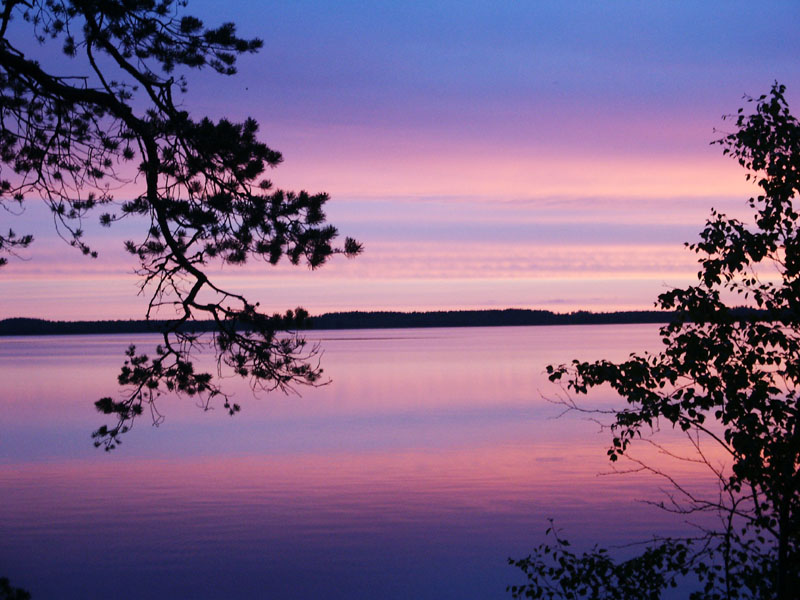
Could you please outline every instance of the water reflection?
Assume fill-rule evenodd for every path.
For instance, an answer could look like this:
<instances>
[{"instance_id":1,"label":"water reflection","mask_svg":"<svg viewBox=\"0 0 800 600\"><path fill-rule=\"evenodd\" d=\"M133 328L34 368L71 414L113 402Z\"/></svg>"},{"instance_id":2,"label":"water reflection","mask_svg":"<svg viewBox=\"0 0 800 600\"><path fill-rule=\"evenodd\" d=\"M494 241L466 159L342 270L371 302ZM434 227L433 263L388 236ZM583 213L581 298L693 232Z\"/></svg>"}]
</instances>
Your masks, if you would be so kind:
<instances>
[{"instance_id":1,"label":"water reflection","mask_svg":"<svg viewBox=\"0 0 800 600\"><path fill-rule=\"evenodd\" d=\"M157 430L141 419L120 448L109 454L93 449L88 435L103 417L94 413L91 401L113 390L116 371L130 336L7 339L0 341L2 436L0 440L0 569L38 597L89 598L111 588L119 598L176 597L490 598L504 596L504 587L519 575L505 565L505 557L522 555L541 538L549 516L557 519L578 542L600 539L610 543L641 539L672 520L633 500L654 495L660 483L648 477L597 477L609 468L603 456L607 437L594 424L575 417L552 420L559 410L539 397L552 392L542 373L546 364L575 358L623 358L630 350L657 346L656 326L557 327L316 333L325 347L324 364L334 383L293 396L273 395L257 401L231 380L244 412L231 420L222 410L203 413L186 400L162 403L168 420ZM615 400L600 393L590 400L600 406ZM137 344L155 343L154 337L138 336Z\"/></svg>"}]
</instances>

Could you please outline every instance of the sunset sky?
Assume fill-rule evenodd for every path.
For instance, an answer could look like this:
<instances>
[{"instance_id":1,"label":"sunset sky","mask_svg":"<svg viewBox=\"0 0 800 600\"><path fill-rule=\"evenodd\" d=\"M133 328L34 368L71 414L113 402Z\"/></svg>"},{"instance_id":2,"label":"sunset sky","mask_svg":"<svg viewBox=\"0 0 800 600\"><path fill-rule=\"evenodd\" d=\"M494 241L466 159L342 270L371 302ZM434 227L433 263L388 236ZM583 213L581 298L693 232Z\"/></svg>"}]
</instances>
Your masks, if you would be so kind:
<instances>
[{"instance_id":1,"label":"sunset sky","mask_svg":"<svg viewBox=\"0 0 800 600\"><path fill-rule=\"evenodd\" d=\"M243 36L264 39L262 52L240 58L240 73L232 78L191 74L184 104L194 117L257 118L264 142L283 153L284 163L269 176L278 187L330 192L329 221L364 244L365 254L354 260L338 258L318 271L257 263L223 270L219 276L247 293L270 311L302 305L313 313L341 310L417 310L524 307L557 310L649 309L660 291L692 281L697 260L681 244L695 239L711 207L748 217L745 201L755 191L740 168L710 143L732 127L720 118L744 105L743 94L766 94L774 80L787 85L789 105L800 114L800 4L793 2L634 2L267 2L227 0L223 14L217 1L190 0L189 11L212 23L234 20ZM134 260L122 252L122 240L137 236L135 223L106 230L88 222L86 238L102 252L97 260L85 259L58 239L47 213L32 200L23 216L1 215L0 228L35 233L36 243L0 271L0 317L26 316L56 319L142 318L145 300L138 296Z\"/></svg>"}]
</instances>

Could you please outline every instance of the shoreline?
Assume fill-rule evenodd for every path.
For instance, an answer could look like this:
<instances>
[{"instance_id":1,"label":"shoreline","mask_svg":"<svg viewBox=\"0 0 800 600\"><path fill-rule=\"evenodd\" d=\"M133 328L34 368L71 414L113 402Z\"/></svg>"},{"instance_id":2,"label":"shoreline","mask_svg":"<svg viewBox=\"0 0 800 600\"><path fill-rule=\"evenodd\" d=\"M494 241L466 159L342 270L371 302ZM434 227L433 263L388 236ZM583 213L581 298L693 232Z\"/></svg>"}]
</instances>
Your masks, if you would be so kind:
<instances>
[{"instance_id":1,"label":"shoreline","mask_svg":"<svg viewBox=\"0 0 800 600\"><path fill-rule=\"evenodd\" d=\"M476 310L408 312L394 311L357 311L326 313L310 317L303 330L386 329L421 328L522 326L661 323L668 323L673 313L661 311L627 311L601 312L579 311L568 313L557 313L545 310L519 309L484 310ZM70 335L132 333L158 333L166 320L108 320L86 321L53 321L44 319L16 317L0 320L0 336ZM215 330L214 321L198 321L185 324L181 331L201 333Z\"/></svg>"}]
</instances>

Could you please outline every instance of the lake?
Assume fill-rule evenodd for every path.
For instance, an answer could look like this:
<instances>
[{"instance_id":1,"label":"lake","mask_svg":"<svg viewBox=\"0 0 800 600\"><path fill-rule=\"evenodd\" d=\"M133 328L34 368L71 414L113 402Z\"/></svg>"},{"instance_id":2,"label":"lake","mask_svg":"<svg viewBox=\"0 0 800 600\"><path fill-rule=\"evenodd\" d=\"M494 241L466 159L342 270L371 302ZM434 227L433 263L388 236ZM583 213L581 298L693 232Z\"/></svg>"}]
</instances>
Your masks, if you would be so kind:
<instances>
[{"instance_id":1,"label":"lake","mask_svg":"<svg viewBox=\"0 0 800 600\"><path fill-rule=\"evenodd\" d=\"M642 474L612 475L605 454L610 435L582 414L566 414L552 401L564 392L546 380L545 365L574 359L623 359L631 352L659 348L658 325L627 325L334 331L309 332L321 345L328 386L298 389L299 395L270 394L255 398L242 381L226 380L243 412L231 418L222 409L203 411L190 399L162 398L158 406L166 420L157 428L145 413L117 450L107 453L93 447L89 433L107 420L92 407L95 399L117 393L116 376L128 343L151 349L158 339L145 335L0 338L0 575L31 591L34 598L132 598L509 598L504 587L523 580L506 558L523 556L544 539L550 517L579 548L644 541L656 533L686 533L692 527L638 500L658 498L663 481ZM600 390L583 400L590 407L621 406L611 390ZM688 468L680 474L692 485L710 485ZM680 435L666 430L664 443L680 445Z\"/></svg>"}]
</instances>

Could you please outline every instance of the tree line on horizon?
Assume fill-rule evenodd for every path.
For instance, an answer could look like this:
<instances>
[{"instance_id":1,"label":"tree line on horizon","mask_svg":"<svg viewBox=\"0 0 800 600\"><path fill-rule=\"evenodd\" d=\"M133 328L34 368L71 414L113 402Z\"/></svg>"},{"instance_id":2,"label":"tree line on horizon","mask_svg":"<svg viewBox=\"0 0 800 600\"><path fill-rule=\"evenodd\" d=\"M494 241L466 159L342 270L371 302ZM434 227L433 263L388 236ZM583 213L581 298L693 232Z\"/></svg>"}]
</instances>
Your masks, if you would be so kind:
<instances>
[{"instance_id":1,"label":"tree line on horizon","mask_svg":"<svg viewBox=\"0 0 800 600\"><path fill-rule=\"evenodd\" d=\"M655 310L595 312L582 310L564 313L532 309L508 309L429 311L351 311L326 313L316 316L303 316L299 308L290 315L273 315L276 322L282 319L299 329L310 330L417 328L575 325L666 323L672 318L672 312ZM67 335L132 333L159 333L164 324L162 320L149 320L55 321L35 318L7 318L0 321L0 336ZM182 331L189 333L200 333L214 331L216 324L212 321L194 321L183 325ZM739 307L733 313L744 319L758 319L765 315L756 309Z\"/></svg>"}]
</instances>

